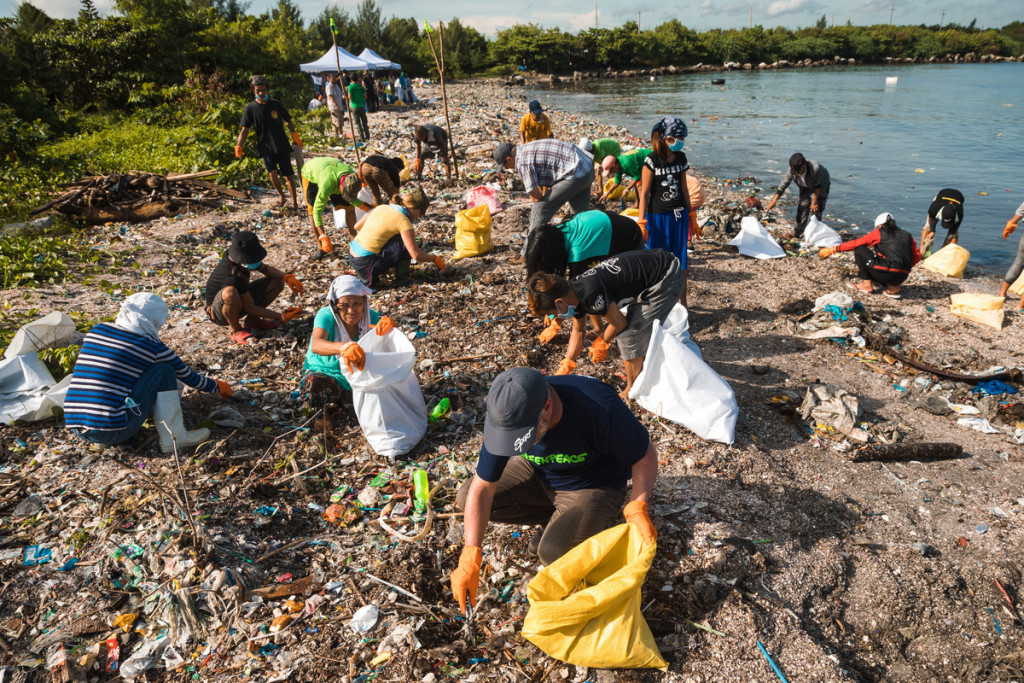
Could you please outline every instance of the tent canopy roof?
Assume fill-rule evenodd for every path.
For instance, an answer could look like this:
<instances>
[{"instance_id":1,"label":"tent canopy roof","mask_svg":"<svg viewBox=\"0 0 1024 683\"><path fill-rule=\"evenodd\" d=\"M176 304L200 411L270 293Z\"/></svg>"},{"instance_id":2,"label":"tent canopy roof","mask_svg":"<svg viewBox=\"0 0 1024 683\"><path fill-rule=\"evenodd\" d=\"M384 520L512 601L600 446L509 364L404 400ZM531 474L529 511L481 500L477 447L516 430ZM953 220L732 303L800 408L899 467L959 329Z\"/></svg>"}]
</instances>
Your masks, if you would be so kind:
<instances>
[{"instance_id":1,"label":"tent canopy roof","mask_svg":"<svg viewBox=\"0 0 1024 683\"><path fill-rule=\"evenodd\" d=\"M390 61L382 57L367 47L360 54L358 58L371 64L376 69L388 69L401 70L401 65Z\"/></svg>"},{"instance_id":2,"label":"tent canopy roof","mask_svg":"<svg viewBox=\"0 0 1024 683\"><path fill-rule=\"evenodd\" d=\"M376 68L365 61L354 56L340 47L336 48L332 46L323 56L312 62L301 64L300 71L316 73L325 72L336 72L340 67L340 71L356 71ZM337 50L337 57L334 51Z\"/></svg>"}]
</instances>

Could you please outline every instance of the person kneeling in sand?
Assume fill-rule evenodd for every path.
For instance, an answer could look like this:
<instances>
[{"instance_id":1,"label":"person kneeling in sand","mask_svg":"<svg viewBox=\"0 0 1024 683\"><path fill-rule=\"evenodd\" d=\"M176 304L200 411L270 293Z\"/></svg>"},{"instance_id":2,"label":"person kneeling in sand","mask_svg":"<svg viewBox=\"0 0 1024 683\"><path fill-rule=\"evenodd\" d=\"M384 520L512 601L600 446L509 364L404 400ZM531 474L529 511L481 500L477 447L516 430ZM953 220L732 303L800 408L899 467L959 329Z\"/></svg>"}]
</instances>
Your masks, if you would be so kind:
<instances>
[{"instance_id":1,"label":"person kneeling in sand","mask_svg":"<svg viewBox=\"0 0 1024 683\"><path fill-rule=\"evenodd\" d=\"M860 283L848 283L851 288L867 293L873 292L875 282L883 286L883 295L896 299L901 298L900 286L908 277L912 267L918 263L922 257L917 245L910 233L898 227L892 215L886 212L875 218L875 230L861 238L845 242L836 247L827 247L820 249L819 256L824 259L837 252L853 251L861 279Z\"/></svg>"},{"instance_id":2,"label":"person kneeling in sand","mask_svg":"<svg viewBox=\"0 0 1024 683\"><path fill-rule=\"evenodd\" d=\"M296 294L302 295L303 285L293 274L284 272L262 262L268 253L252 231L241 231L233 235L228 251L208 278L205 291L207 315L216 325L229 327L231 339L240 344L247 344L252 336L251 329L266 330L273 329L303 313L300 306L291 307L280 313L265 308L276 299L286 284ZM250 283L252 272L258 272L266 276Z\"/></svg>"},{"instance_id":3,"label":"person kneeling in sand","mask_svg":"<svg viewBox=\"0 0 1024 683\"><path fill-rule=\"evenodd\" d=\"M607 324L590 348L591 361L595 363L606 360L610 343L616 339L624 362L627 385L621 395L625 400L642 369L655 320L663 323L684 293L685 284L679 260L667 251L660 249L627 252L608 258L571 280L544 273L536 273L527 280L527 292L531 313L539 317L554 313L560 318L582 318L586 314L602 316ZM583 347L583 324L573 326L566 355L559 368L558 374L572 373ZM628 317L620 309L628 304Z\"/></svg>"}]
</instances>

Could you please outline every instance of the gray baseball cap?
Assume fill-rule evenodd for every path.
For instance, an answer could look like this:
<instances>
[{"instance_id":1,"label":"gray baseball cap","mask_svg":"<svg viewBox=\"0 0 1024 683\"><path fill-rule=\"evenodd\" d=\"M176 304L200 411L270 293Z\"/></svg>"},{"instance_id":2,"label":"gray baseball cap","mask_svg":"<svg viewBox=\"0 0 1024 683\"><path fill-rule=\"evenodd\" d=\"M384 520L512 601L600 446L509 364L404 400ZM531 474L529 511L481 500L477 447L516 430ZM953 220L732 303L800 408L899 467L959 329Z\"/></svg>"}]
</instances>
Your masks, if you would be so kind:
<instances>
[{"instance_id":1,"label":"gray baseball cap","mask_svg":"<svg viewBox=\"0 0 1024 683\"><path fill-rule=\"evenodd\" d=\"M498 456L509 457L521 455L534 445L538 420L549 396L549 385L540 372L532 368L518 367L504 371L494 380L486 400L487 408L484 429L484 446L491 453Z\"/></svg>"},{"instance_id":2,"label":"gray baseball cap","mask_svg":"<svg viewBox=\"0 0 1024 683\"><path fill-rule=\"evenodd\" d=\"M503 167L506 161L511 154L514 147L511 143L505 142L500 142L494 149L493 157L495 162L499 167Z\"/></svg>"}]
</instances>

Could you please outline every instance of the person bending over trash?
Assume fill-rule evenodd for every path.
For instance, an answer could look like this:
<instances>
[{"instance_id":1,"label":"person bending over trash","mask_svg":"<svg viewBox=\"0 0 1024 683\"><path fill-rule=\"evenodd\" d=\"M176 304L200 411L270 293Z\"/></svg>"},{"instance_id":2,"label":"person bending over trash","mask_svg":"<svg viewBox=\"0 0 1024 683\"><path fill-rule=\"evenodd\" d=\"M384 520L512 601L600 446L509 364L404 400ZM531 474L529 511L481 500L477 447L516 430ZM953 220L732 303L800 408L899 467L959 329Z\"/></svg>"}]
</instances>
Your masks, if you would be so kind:
<instances>
[{"instance_id":1,"label":"person bending over trash","mask_svg":"<svg viewBox=\"0 0 1024 683\"><path fill-rule=\"evenodd\" d=\"M399 192L400 180L400 175L406 164L402 158L391 158L381 155L372 155L363 159L359 167L359 174L366 186L373 194L376 205L382 205Z\"/></svg>"},{"instance_id":2,"label":"person bending over trash","mask_svg":"<svg viewBox=\"0 0 1024 683\"><path fill-rule=\"evenodd\" d=\"M413 168L418 180L421 181L424 162L429 148L437 149L445 167L446 179L450 180L452 171L449 156L449 144L447 131L439 126L431 124L420 124L415 127L413 136L416 146L416 157Z\"/></svg>"},{"instance_id":3,"label":"person bending over trash","mask_svg":"<svg viewBox=\"0 0 1024 683\"><path fill-rule=\"evenodd\" d=\"M451 573L451 586L462 611L476 603L484 535L489 521L542 526L529 545L530 551L547 566L581 542L614 525L620 513L642 533L646 544L655 542L657 534L648 514L648 501L658 474L658 454L645 428L607 384L588 376L546 377L533 368L516 367L499 374L488 393L483 445L474 476L464 483L457 495L457 507L464 512L464 545L457 569ZM633 481L627 504L626 486L629 480Z\"/></svg>"},{"instance_id":4,"label":"person bending over trash","mask_svg":"<svg viewBox=\"0 0 1024 683\"><path fill-rule=\"evenodd\" d=\"M560 318L575 318L565 358L561 362L557 375L572 373L583 347L583 316L587 314L602 316L607 324L590 348L591 362L598 363L607 359L610 342L616 339L624 362L627 384L621 396L627 398L635 380L642 370L654 321L664 322L684 292L684 280L678 258L660 248L643 251L631 251L607 258L571 280L545 273L536 273L527 280L527 292L531 314L542 316L554 313ZM628 313L624 314L621 308L628 305Z\"/></svg>"},{"instance_id":5,"label":"person bending over trash","mask_svg":"<svg viewBox=\"0 0 1024 683\"><path fill-rule=\"evenodd\" d=\"M588 137L582 137L577 146L581 148L591 159L595 169L595 182L598 182L596 176L596 169L601 167L604 159L610 157L615 157L621 153L621 147L618 142L610 138L602 138L591 141ZM601 189L598 184L598 191Z\"/></svg>"},{"instance_id":6,"label":"person bending over trash","mask_svg":"<svg viewBox=\"0 0 1024 683\"><path fill-rule=\"evenodd\" d=\"M372 290L352 275L341 275L333 281L326 295L327 304L317 312L300 383L300 392L308 403L326 411L329 404L339 405L352 389L341 371L340 362L344 361L350 372L363 369L365 362L365 352L356 342L372 330L382 336L395 326L389 317L382 317L368 305Z\"/></svg>"},{"instance_id":7,"label":"person bending over trash","mask_svg":"<svg viewBox=\"0 0 1024 683\"><path fill-rule=\"evenodd\" d=\"M349 261L359 280L368 287L376 287L383 275L391 268L395 267L395 282L402 282L409 278L410 261L414 258L420 263L432 262L442 272L445 268L443 257L423 251L416 242L414 224L421 219L429 207L429 200L420 188L413 187L393 196L390 204L379 206L368 213L355 226L357 233L350 245Z\"/></svg>"},{"instance_id":8,"label":"person bending over trash","mask_svg":"<svg viewBox=\"0 0 1024 683\"><path fill-rule=\"evenodd\" d=\"M65 425L87 442L105 445L117 445L125 442L137 433L152 412L159 437L159 447L164 454L192 447L208 439L211 432L206 428L190 431L185 429L178 390L178 380L199 391L220 393L223 399L231 398L232 390L226 382L198 374L187 367L181 359L160 340L159 332L168 318L168 307L160 297L150 293L136 293L124 300L113 324L102 323L92 328L83 341L64 403Z\"/></svg>"},{"instance_id":9,"label":"person bending over trash","mask_svg":"<svg viewBox=\"0 0 1024 683\"><path fill-rule=\"evenodd\" d=\"M592 210L577 214L557 226L548 224L540 227L529 235L526 253L527 278L538 271L562 276L567 270L570 278L578 276L604 258L625 252L644 249L643 232L634 220L616 213L597 210ZM537 338L542 343L548 343L560 332L561 321L553 316L550 323ZM574 331L581 336L585 333L584 319L573 319ZM598 335L604 329L599 316L590 316Z\"/></svg>"},{"instance_id":10,"label":"person bending over trash","mask_svg":"<svg viewBox=\"0 0 1024 683\"><path fill-rule=\"evenodd\" d=\"M302 169L302 182L314 237L318 244L318 251L314 259L320 260L333 250L333 245L324 228L323 215L328 203L336 210L344 210L350 235L354 236L355 212L356 206L369 211L370 206L362 202L357 196L362 184L353 167L333 157L318 157L306 162Z\"/></svg>"},{"instance_id":11,"label":"person bending over trash","mask_svg":"<svg viewBox=\"0 0 1024 683\"><path fill-rule=\"evenodd\" d=\"M291 134L291 138L298 147L302 148L302 142L293 124L289 113L282 103L275 99L269 98L269 81L263 76L253 76L251 80L256 100L249 103L244 110L241 120L241 128L234 151L237 159L243 157L243 146L250 130L255 132L257 144L257 152L263 160L273 186L280 196L278 206L286 206L286 198L278 176L284 176L291 196L292 208L298 209L293 167L291 161L292 149L284 130L284 124L288 124Z\"/></svg>"},{"instance_id":12,"label":"person bending over trash","mask_svg":"<svg viewBox=\"0 0 1024 683\"><path fill-rule=\"evenodd\" d=\"M229 327L231 340L246 345L253 336L251 330L266 330L273 329L303 313L300 305L291 307L280 313L267 309L287 285L294 294L302 295L304 285L292 274L283 272L263 262L267 252L252 231L240 231L233 235L227 252L209 276L205 287L206 310L209 317L216 325ZM251 278L253 271L265 276L251 283Z\"/></svg>"},{"instance_id":13,"label":"person bending over trash","mask_svg":"<svg viewBox=\"0 0 1024 683\"><path fill-rule=\"evenodd\" d=\"M614 178L614 183L600 197L601 201L607 200L618 188L623 187L622 198L640 181L645 160L653 152L649 148L640 148L615 156L611 155L604 157L601 163L603 179ZM622 185L624 176L630 178L627 186Z\"/></svg>"},{"instance_id":14,"label":"person bending over trash","mask_svg":"<svg viewBox=\"0 0 1024 683\"><path fill-rule=\"evenodd\" d=\"M519 128L520 134L520 142L523 144L538 140L553 138L549 117L545 114L541 105L538 100L534 100L529 103L529 110L521 119Z\"/></svg>"},{"instance_id":15,"label":"person bending over trash","mask_svg":"<svg viewBox=\"0 0 1024 683\"><path fill-rule=\"evenodd\" d=\"M827 169L814 160L808 160L800 153L795 153L789 159L789 170L764 210L768 211L774 208L778 200L794 180L799 189L799 196L794 233L797 238L802 237L811 214L820 220L825 210L830 188L830 177Z\"/></svg>"},{"instance_id":16,"label":"person bending over trash","mask_svg":"<svg viewBox=\"0 0 1024 683\"><path fill-rule=\"evenodd\" d=\"M514 169L521 176L526 191L533 201L528 233L549 222L563 205L568 203L573 213L579 213L590 208L590 187L594 179L594 168L591 159L578 146L559 140L551 139L531 142L517 146L506 142L498 143L492 156L499 168ZM520 257L525 257L526 243L524 243Z\"/></svg>"},{"instance_id":17,"label":"person bending over trash","mask_svg":"<svg viewBox=\"0 0 1024 683\"><path fill-rule=\"evenodd\" d=\"M683 288L682 304L686 305L687 242L691 233L699 236L695 211L692 206L687 183L688 160L682 150L687 132L686 124L675 116L665 117L652 128L652 154L646 157L641 175L641 187L638 197L639 224L646 234L646 244L649 249L664 249L679 258L683 279Z\"/></svg>"},{"instance_id":18,"label":"person bending over trash","mask_svg":"<svg viewBox=\"0 0 1024 683\"><path fill-rule=\"evenodd\" d=\"M912 267L918 263L922 257L917 245L910 233L898 227L892 215L886 211L875 218L875 230L860 238L845 242L836 247L826 247L819 250L820 257L824 259L837 252L853 251L861 279L860 283L848 283L851 288L867 293L873 292L875 283L882 285L884 295L890 298L901 299L900 286L908 277Z\"/></svg>"},{"instance_id":19,"label":"person bending over trash","mask_svg":"<svg viewBox=\"0 0 1024 683\"><path fill-rule=\"evenodd\" d=\"M950 188L940 190L933 200L928 209L926 223L922 231L921 240L921 253L928 253L931 249L937 224L941 221L942 226L947 232L942 246L958 243L958 231L964 216L964 196L960 191Z\"/></svg>"},{"instance_id":20,"label":"person bending over trash","mask_svg":"<svg viewBox=\"0 0 1024 683\"><path fill-rule=\"evenodd\" d=\"M1024 272L1024 235L1022 235L1019 242L1016 256L1005 276L998 296L1005 297L1009 289ZM1007 239L1015 230L1021 218L1024 217L1024 204L1023 202L1006 224L1002 236L1003 239ZM1022 296L1018 303L1018 310L1024 310L1024 296Z\"/></svg>"}]
</instances>

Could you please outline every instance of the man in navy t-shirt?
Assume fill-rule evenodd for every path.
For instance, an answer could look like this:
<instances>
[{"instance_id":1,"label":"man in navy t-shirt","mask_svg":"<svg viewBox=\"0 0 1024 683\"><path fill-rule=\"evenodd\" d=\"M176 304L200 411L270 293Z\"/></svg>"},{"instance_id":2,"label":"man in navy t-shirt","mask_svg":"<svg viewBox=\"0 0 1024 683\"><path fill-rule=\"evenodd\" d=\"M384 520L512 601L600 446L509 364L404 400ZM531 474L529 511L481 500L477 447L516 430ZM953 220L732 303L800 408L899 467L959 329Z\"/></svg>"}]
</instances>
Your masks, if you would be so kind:
<instances>
[{"instance_id":1,"label":"man in navy t-shirt","mask_svg":"<svg viewBox=\"0 0 1024 683\"><path fill-rule=\"evenodd\" d=\"M451 574L453 592L464 612L467 595L474 606L482 555L480 546L488 521L544 525L530 546L544 564L549 564L586 539L614 525L626 496L626 483L632 478L632 493L623 513L627 522L635 524L649 543L657 537L646 508L658 470L657 452L647 432L611 386L591 377L567 375L547 378L532 368L511 368L496 378L488 394L483 446L475 474L458 492L457 506L464 511L465 537L459 567Z\"/></svg>"}]
</instances>

